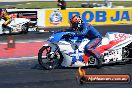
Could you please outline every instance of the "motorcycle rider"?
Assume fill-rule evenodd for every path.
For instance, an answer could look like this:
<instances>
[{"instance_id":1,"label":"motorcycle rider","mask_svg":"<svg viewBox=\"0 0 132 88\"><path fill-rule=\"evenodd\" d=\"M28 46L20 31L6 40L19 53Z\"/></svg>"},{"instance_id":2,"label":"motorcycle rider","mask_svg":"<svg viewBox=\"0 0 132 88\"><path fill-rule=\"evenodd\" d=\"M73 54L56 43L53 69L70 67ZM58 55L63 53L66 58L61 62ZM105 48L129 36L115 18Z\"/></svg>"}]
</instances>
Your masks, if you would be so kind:
<instances>
[{"instance_id":1,"label":"motorcycle rider","mask_svg":"<svg viewBox=\"0 0 132 88\"><path fill-rule=\"evenodd\" d=\"M10 29L8 30L11 31L11 28L7 25L10 24L11 20L12 22L12 17L10 17L6 9L4 9L0 8L0 18L4 19L6 21L2 24L3 32L5 28L6 29Z\"/></svg>"},{"instance_id":2,"label":"motorcycle rider","mask_svg":"<svg viewBox=\"0 0 132 88\"><path fill-rule=\"evenodd\" d=\"M84 36L90 40L85 46L84 51L85 54L83 56L84 63L87 63L91 57L89 56L93 56L92 59L93 57L99 59L101 58L101 54L97 51L96 52L95 47L99 46L98 45L102 40L102 36L91 24L83 22L80 16L74 15L70 20L70 28L65 30L61 30L64 31L73 31L75 32L75 35L73 36L79 36L77 37L81 36ZM78 31L79 32L76 32L74 31Z\"/></svg>"}]
</instances>

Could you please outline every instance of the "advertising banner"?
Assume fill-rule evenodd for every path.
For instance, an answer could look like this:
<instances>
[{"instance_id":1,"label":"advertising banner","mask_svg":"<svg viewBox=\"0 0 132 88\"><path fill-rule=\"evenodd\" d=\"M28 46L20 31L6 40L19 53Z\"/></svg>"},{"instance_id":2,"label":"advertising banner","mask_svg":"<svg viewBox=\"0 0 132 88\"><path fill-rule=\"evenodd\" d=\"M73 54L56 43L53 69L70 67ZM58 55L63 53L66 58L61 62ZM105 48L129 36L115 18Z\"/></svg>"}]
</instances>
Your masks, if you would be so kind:
<instances>
[{"instance_id":1,"label":"advertising banner","mask_svg":"<svg viewBox=\"0 0 132 88\"><path fill-rule=\"evenodd\" d=\"M83 21L88 23L89 22L91 24L99 25L116 24L131 24L132 18L132 8L71 8L73 9L61 10L45 10L45 27L54 26L69 26L69 21L72 16L75 15L81 16Z\"/></svg>"}]
</instances>

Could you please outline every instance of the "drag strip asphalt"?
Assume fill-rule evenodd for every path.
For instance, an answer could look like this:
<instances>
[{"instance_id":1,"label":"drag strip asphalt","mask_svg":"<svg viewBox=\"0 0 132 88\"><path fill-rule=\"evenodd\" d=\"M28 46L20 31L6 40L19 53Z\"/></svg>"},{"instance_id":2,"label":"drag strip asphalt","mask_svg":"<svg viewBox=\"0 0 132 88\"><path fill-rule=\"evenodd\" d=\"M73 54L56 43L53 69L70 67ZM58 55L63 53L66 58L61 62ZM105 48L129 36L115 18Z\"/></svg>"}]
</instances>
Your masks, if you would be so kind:
<instances>
[{"instance_id":1,"label":"drag strip asphalt","mask_svg":"<svg viewBox=\"0 0 132 88\"><path fill-rule=\"evenodd\" d=\"M9 60L0 61L0 88L132 88L132 83L121 83L123 84L117 83L118 84L114 83L99 83L93 84L95 83L88 84L84 84L82 85L78 84L77 80L76 79L76 74L78 70L77 68L61 68L55 69L50 71L42 69L38 63L37 59L28 59L24 60L20 59L22 60L14 60L7 61ZM92 68L93 67L88 68L85 68L87 74L127 74L132 75L132 68L131 70L132 64L127 64L125 65L113 65L105 66L100 69Z\"/></svg>"},{"instance_id":2,"label":"drag strip asphalt","mask_svg":"<svg viewBox=\"0 0 132 88\"><path fill-rule=\"evenodd\" d=\"M37 32L33 31L35 32L30 32L27 34L21 34L11 35L15 37L16 42L23 42L38 41L45 41L49 38L47 37L50 37L51 33L47 32ZM105 26L94 26L98 31L99 29L99 31L103 36L108 32L116 32L131 33L132 35L132 25L114 25L110 26L112 25L109 25ZM6 43L7 41L7 37L10 35L0 35L0 43ZM57 28L49 28L45 30L48 31L50 30L51 31L56 31L66 28L66 27L63 28L61 27Z\"/></svg>"},{"instance_id":3,"label":"drag strip asphalt","mask_svg":"<svg viewBox=\"0 0 132 88\"><path fill-rule=\"evenodd\" d=\"M52 34L47 32L42 33L38 32L30 32L27 34L18 34L12 35L15 39L16 42L26 42L39 41L44 41ZM9 35L0 35L0 43L7 43L7 39Z\"/></svg>"}]
</instances>

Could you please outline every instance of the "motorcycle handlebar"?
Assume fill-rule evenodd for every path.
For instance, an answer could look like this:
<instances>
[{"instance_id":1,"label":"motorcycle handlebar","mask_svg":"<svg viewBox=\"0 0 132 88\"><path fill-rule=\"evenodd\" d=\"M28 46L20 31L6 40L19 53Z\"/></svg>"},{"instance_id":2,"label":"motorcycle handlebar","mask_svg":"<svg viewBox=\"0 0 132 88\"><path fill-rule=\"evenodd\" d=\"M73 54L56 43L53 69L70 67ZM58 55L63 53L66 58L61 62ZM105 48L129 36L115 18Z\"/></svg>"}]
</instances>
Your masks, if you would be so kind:
<instances>
[{"instance_id":1,"label":"motorcycle handlebar","mask_svg":"<svg viewBox=\"0 0 132 88\"><path fill-rule=\"evenodd\" d=\"M55 33L55 31L50 31L49 29L49 33Z\"/></svg>"}]
</instances>

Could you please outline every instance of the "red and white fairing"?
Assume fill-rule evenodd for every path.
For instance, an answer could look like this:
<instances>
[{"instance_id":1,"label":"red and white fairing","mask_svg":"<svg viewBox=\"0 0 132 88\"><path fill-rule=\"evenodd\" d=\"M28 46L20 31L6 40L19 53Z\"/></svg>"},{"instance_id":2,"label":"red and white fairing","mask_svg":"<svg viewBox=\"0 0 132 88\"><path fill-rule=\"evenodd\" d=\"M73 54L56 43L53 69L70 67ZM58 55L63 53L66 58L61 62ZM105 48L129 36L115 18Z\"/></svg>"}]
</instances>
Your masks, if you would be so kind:
<instances>
[{"instance_id":1,"label":"red and white fairing","mask_svg":"<svg viewBox=\"0 0 132 88\"><path fill-rule=\"evenodd\" d=\"M103 54L105 54L104 59L104 63L108 63L111 59L114 61L119 61L123 59L122 55L123 47L124 47L131 43L132 41L132 35L123 33L113 32L109 32L109 34L108 32L104 38L103 37L102 44L96 48L96 50Z\"/></svg>"},{"instance_id":2,"label":"red and white fairing","mask_svg":"<svg viewBox=\"0 0 132 88\"><path fill-rule=\"evenodd\" d=\"M104 57L102 63L104 64L108 64L112 62L118 62L123 61L123 55L124 51L123 53L123 48L129 45L130 44L132 44L132 35L123 33L115 32L108 32L103 38L101 44L95 48L98 51L103 55L104 55ZM88 61L86 63L85 58L83 58L84 53L84 49L85 45L90 41L86 38L84 38L84 39L80 41L82 42L75 42L77 41L73 39L72 42L74 43L71 43L67 41L63 41L63 40L56 43L57 44L53 43L50 43L46 45L43 46L51 46L53 51L56 49L56 44L59 48L59 49L63 56L63 60L61 65L65 67L73 67L86 66L90 65ZM75 49L75 43L78 47L78 49ZM91 64L94 65L96 64Z\"/></svg>"},{"instance_id":3,"label":"red and white fairing","mask_svg":"<svg viewBox=\"0 0 132 88\"><path fill-rule=\"evenodd\" d=\"M123 54L122 50L123 52L122 48L128 45L128 44L132 43L132 35L123 33L115 32L110 32L106 33L105 37L103 37L101 44L97 47L95 49L100 52L100 53L104 55L103 63L106 64L107 64L112 61L116 62L120 61L118 62L122 61L123 57L122 53ZM78 44L79 48L79 51L84 51L84 49L85 45L90 41L87 39L83 39L81 43L82 44ZM71 66L76 66L83 65L81 66L86 66L89 65L85 63L78 60ZM79 56L80 56L84 53L77 53L74 55ZM70 61L68 59L67 58L66 62ZM67 64L65 63L64 63L65 65Z\"/></svg>"}]
</instances>

